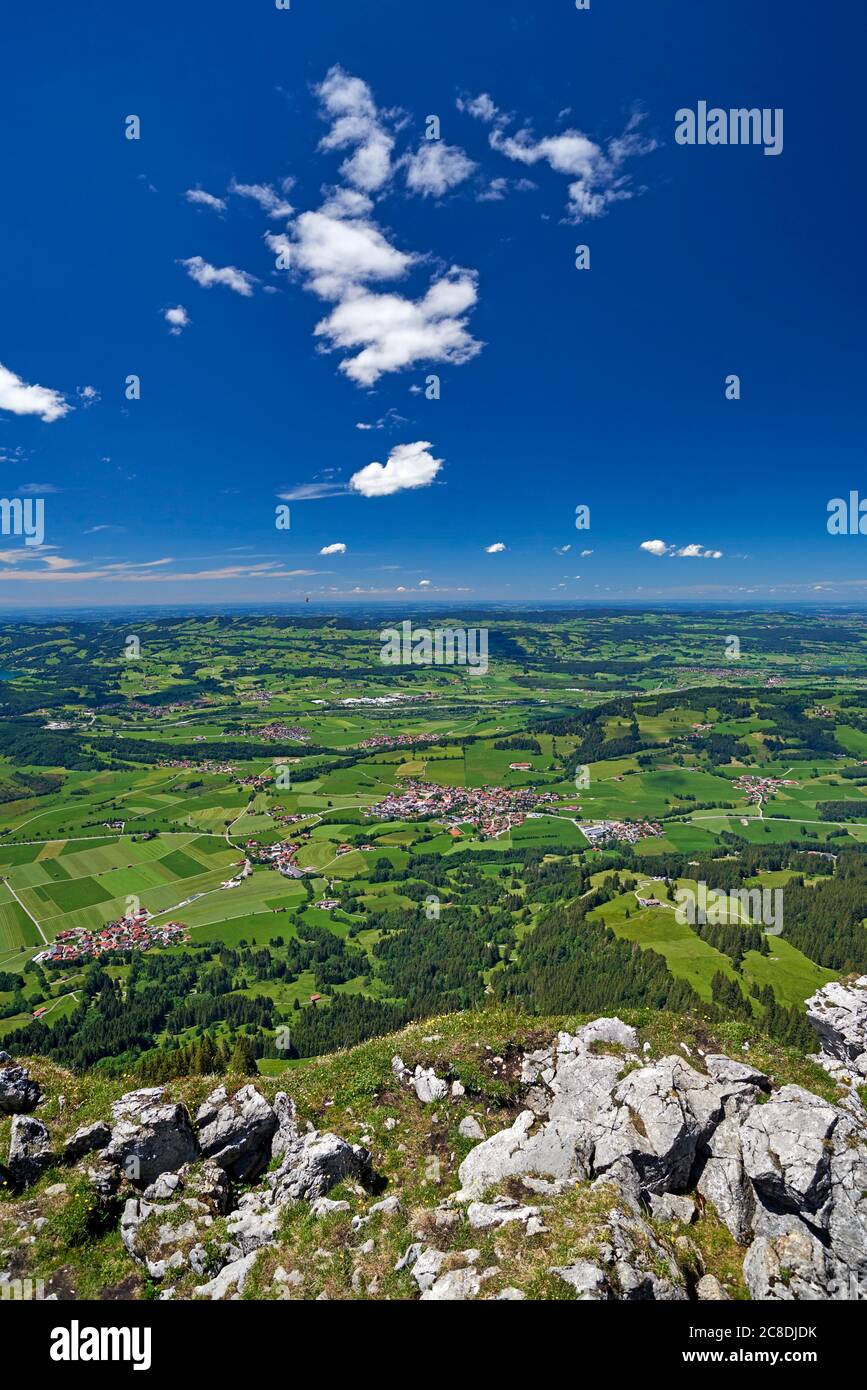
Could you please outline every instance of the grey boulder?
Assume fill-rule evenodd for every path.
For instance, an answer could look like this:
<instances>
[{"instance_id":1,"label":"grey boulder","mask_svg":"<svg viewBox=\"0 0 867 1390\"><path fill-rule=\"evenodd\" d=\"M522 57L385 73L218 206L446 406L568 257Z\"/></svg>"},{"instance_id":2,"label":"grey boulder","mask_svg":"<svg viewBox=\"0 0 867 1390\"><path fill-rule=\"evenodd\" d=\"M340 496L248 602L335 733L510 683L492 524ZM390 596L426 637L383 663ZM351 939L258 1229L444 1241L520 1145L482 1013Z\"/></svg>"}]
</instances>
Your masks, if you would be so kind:
<instances>
[{"instance_id":1,"label":"grey boulder","mask_svg":"<svg viewBox=\"0 0 867 1390\"><path fill-rule=\"evenodd\" d=\"M21 1066L4 1064L0 1068L0 1114L12 1115L29 1113L35 1108L41 1098L41 1088L30 1076L29 1072Z\"/></svg>"},{"instance_id":2,"label":"grey boulder","mask_svg":"<svg viewBox=\"0 0 867 1390\"><path fill-rule=\"evenodd\" d=\"M107 1161L118 1165L132 1183L146 1187L165 1172L175 1171L196 1157L197 1145L186 1108L180 1104L164 1102L164 1088L145 1088L126 1095L112 1105L114 1122L109 1143L103 1155Z\"/></svg>"},{"instance_id":3,"label":"grey boulder","mask_svg":"<svg viewBox=\"0 0 867 1390\"><path fill-rule=\"evenodd\" d=\"M41 1121L31 1116L16 1114L12 1121L8 1165L13 1184L19 1187L27 1187L36 1181L53 1160L48 1130Z\"/></svg>"},{"instance_id":4,"label":"grey boulder","mask_svg":"<svg viewBox=\"0 0 867 1390\"><path fill-rule=\"evenodd\" d=\"M199 1127L199 1144L202 1155L224 1169L235 1181L253 1181L264 1171L270 1157L272 1139L278 1128L278 1118L273 1109L253 1085L245 1085L229 1099L225 1086L220 1086L207 1098L197 1113L196 1120Z\"/></svg>"}]
</instances>

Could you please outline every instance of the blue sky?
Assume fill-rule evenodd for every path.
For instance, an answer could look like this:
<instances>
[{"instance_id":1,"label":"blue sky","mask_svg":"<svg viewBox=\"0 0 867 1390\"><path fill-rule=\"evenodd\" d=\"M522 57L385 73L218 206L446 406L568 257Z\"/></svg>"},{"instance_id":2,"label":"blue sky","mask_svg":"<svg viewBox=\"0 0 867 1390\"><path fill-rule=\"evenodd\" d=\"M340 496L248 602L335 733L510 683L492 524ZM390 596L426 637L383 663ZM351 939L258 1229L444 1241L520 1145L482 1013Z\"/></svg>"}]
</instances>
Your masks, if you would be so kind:
<instances>
[{"instance_id":1,"label":"blue sky","mask_svg":"<svg viewBox=\"0 0 867 1390\"><path fill-rule=\"evenodd\" d=\"M863 181L860 171L862 16L842 4L597 0L583 13L570 0L418 3L293 0L287 12L264 0L185 7L47 4L6 6L1 107L5 214L0 225L0 463L4 497L44 500L44 545L0 536L0 605L92 604L420 598L862 601L867 537L827 534L827 501L867 487L864 464ZM713 107L783 108L784 150L677 145L674 114L703 100ZM575 246L590 246L590 270L575 269ZM741 377L741 400L725 399L728 375ZM577 505L590 507L590 530L575 530ZM128 376L140 377L141 400L125 399ZM125 138L127 116L140 117L140 139ZM440 140L426 140L428 116L439 117ZM290 507L289 530L274 525L278 506ZM426 398L430 375L439 376L440 399Z\"/></svg>"}]
</instances>

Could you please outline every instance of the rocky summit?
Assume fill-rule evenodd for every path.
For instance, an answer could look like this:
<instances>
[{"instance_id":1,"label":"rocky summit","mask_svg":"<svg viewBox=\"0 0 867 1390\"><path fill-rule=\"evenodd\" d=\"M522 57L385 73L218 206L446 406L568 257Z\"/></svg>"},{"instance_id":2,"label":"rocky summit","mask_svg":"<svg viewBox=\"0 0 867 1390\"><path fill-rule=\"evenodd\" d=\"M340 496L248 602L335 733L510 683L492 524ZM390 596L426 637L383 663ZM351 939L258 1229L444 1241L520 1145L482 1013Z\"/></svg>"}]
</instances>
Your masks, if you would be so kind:
<instances>
[{"instance_id":1,"label":"rocky summit","mask_svg":"<svg viewBox=\"0 0 867 1390\"><path fill-rule=\"evenodd\" d=\"M808 1002L818 1050L806 1058L763 1037L746 1024L709 1025L655 1012L570 1020L536 1020L497 1009L443 1017L271 1078L188 1078L111 1095L109 1079L63 1072L41 1060L6 1058L0 1065L5 1161L0 1209L0 1280L39 1280L47 1298L524 1300L543 1299L612 1301L855 1300L867 1298L867 1112L864 1107L867 978L827 985Z\"/></svg>"}]
</instances>

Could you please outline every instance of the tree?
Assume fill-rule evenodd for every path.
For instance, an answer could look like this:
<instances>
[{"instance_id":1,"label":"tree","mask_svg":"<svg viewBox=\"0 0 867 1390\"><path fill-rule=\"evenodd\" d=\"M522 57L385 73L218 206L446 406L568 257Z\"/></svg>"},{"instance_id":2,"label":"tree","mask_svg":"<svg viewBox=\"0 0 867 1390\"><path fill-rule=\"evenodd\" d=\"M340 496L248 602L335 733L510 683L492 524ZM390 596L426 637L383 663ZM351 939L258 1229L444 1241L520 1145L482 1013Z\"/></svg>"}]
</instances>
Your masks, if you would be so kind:
<instances>
[{"instance_id":1,"label":"tree","mask_svg":"<svg viewBox=\"0 0 867 1390\"><path fill-rule=\"evenodd\" d=\"M258 1071L254 1049L250 1039L245 1035L240 1035L236 1043L229 1068L230 1072L243 1075L256 1075Z\"/></svg>"}]
</instances>

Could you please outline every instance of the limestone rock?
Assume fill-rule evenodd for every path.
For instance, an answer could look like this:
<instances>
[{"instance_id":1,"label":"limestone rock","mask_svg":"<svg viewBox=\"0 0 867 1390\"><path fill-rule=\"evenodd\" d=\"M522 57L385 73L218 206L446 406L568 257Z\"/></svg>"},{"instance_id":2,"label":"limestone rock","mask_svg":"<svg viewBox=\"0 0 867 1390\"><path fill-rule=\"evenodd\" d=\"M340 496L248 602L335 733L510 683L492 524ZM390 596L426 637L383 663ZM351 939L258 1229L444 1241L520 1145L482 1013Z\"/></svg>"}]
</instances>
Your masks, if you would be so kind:
<instances>
[{"instance_id":1,"label":"limestone rock","mask_svg":"<svg viewBox=\"0 0 867 1390\"><path fill-rule=\"evenodd\" d=\"M31 1112L39 1102L42 1094L39 1086L30 1076L29 1072L23 1067L6 1063L0 1066L0 1115L8 1115L25 1114Z\"/></svg>"},{"instance_id":2,"label":"limestone rock","mask_svg":"<svg viewBox=\"0 0 867 1390\"><path fill-rule=\"evenodd\" d=\"M680 1222L687 1225L691 1224L696 1217L697 1211L695 1202L689 1196L680 1196L669 1193L660 1196L655 1194L650 1196L650 1207L653 1214L657 1219L674 1222Z\"/></svg>"},{"instance_id":3,"label":"limestone rock","mask_svg":"<svg viewBox=\"0 0 867 1390\"><path fill-rule=\"evenodd\" d=\"M798 1086L784 1086L767 1103L753 1108L741 1126L741 1138L745 1170L763 1201L774 1208L807 1215L813 1224L827 1228L831 1187L830 1165L831 1139L841 1113L827 1102Z\"/></svg>"},{"instance_id":4,"label":"limestone rock","mask_svg":"<svg viewBox=\"0 0 867 1390\"><path fill-rule=\"evenodd\" d=\"M103 1157L119 1166L130 1181L145 1187L165 1172L175 1171L196 1156L197 1146L186 1108L182 1105L163 1101L164 1089L159 1087L142 1089L125 1095L111 1106L114 1120L110 1141Z\"/></svg>"},{"instance_id":5,"label":"limestone rock","mask_svg":"<svg viewBox=\"0 0 867 1390\"><path fill-rule=\"evenodd\" d=\"M494 1229L514 1222L527 1223L539 1215L539 1207L521 1205L515 1199L499 1196L490 1204L475 1202L470 1204L467 1211L467 1218L470 1226L474 1229Z\"/></svg>"},{"instance_id":6,"label":"limestone rock","mask_svg":"<svg viewBox=\"0 0 867 1390\"><path fill-rule=\"evenodd\" d=\"M12 1120L8 1166L13 1184L19 1187L26 1187L37 1181L42 1172L52 1163L52 1157L49 1134L43 1122L31 1116L16 1113Z\"/></svg>"},{"instance_id":7,"label":"limestone rock","mask_svg":"<svg viewBox=\"0 0 867 1390\"><path fill-rule=\"evenodd\" d=\"M751 1246L744 1261L744 1277L752 1298L764 1300L799 1301L844 1300L854 1296L850 1291L851 1279L845 1268L796 1216L776 1217L768 1226L768 1233L758 1235Z\"/></svg>"},{"instance_id":8,"label":"limestone rock","mask_svg":"<svg viewBox=\"0 0 867 1390\"><path fill-rule=\"evenodd\" d=\"M324 1196L338 1183L348 1178L356 1179L365 1187L370 1185L372 1178L369 1152L359 1146L351 1145L334 1134L315 1132L298 1137L287 1147L280 1169L268 1176L267 1181L273 1192L274 1205L281 1205L288 1201L303 1200L312 1201Z\"/></svg>"},{"instance_id":9,"label":"limestone rock","mask_svg":"<svg viewBox=\"0 0 867 1390\"><path fill-rule=\"evenodd\" d=\"M818 1035L822 1051L848 1065L862 1077L867 1077L867 974L849 983L831 982L818 990L806 1003L808 1019Z\"/></svg>"},{"instance_id":10,"label":"limestone rock","mask_svg":"<svg viewBox=\"0 0 867 1390\"><path fill-rule=\"evenodd\" d=\"M697 1191L709 1201L736 1241L747 1245L751 1234L756 1205L754 1192L744 1167L741 1140L741 1126L737 1118L726 1118L715 1130L706 1143L704 1165L697 1183Z\"/></svg>"},{"instance_id":11,"label":"limestone rock","mask_svg":"<svg viewBox=\"0 0 867 1390\"><path fill-rule=\"evenodd\" d=\"M224 1086L218 1087L206 1100L197 1112L196 1119L199 1129L199 1143L202 1154L224 1169L234 1181L254 1181L266 1167L270 1156L272 1138L278 1128L278 1118L273 1109L252 1084L240 1088L230 1099Z\"/></svg>"},{"instance_id":12,"label":"limestone rock","mask_svg":"<svg viewBox=\"0 0 867 1390\"><path fill-rule=\"evenodd\" d=\"M421 1301L465 1301L475 1298L479 1293L481 1285L481 1276L473 1268L448 1271L439 1277L421 1296Z\"/></svg>"},{"instance_id":13,"label":"limestone rock","mask_svg":"<svg viewBox=\"0 0 867 1390\"><path fill-rule=\"evenodd\" d=\"M235 1297L239 1296L256 1261L257 1256L255 1252L226 1265L214 1279L203 1285L196 1287L193 1291L194 1296L214 1300L224 1300L233 1288L236 1292Z\"/></svg>"},{"instance_id":14,"label":"limestone rock","mask_svg":"<svg viewBox=\"0 0 867 1390\"><path fill-rule=\"evenodd\" d=\"M554 1267L549 1271L556 1275L576 1291L579 1301L607 1301L611 1296L610 1288L605 1272L596 1265L586 1260L578 1260L568 1266Z\"/></svg>"},{"instance_id":15,"label":"limestone rock","mask_svg":"<svg viewBox=\"0 0 867 1390\"><path fill-rule=\"evenodd\" d=\"M415 1070L411 1082L418 1098L424 1104L430 1104L443 1100L448 1094L448 1082L436 1076L433 1068L424 1069L419 1065Z\"/></svg>"},{"instance_id":16,"label":"limestone rock","mask_svg":"<svg viewBox=\"0 0 867 1390\"><path fill-rule=\"evenodd\" d=\"M95 1151L104 1149L110 1141L111 1135L110 1127L105 1122L99 1122L80 1128L63 1144L62 1157L65 1163L75 1163L88 1154Z\"/></svg>"},{"instance_id":17,"label":"limestone rock","mask_svg":"<svg viewBox=\"0 0 867 1390\"><path fill-rule=\"evenodd\" d=\"M710 1274L706 1274L697 1283L695 1292L698 1301L731 1301L731 1297L724 1289L717 1278Z\"/></svg>"},{"instance_id":18,"label":"limestone rock","mask_svg":"<svg viewBox=\"0 0 867 1390\"><path fill-rule=\"evenodd\" d=\"M601 1173L623 1158L628 1159L638 1172L643 1189L648 1193L683 1192L688 1186L699 1145L723 1117L723 1099L717 1086L678 1057L672 1056L631 1073L615 1087L613 1094L614 1108L600 1117L593 1159L594 1170Z\"/></svg>"}]
</instances>

